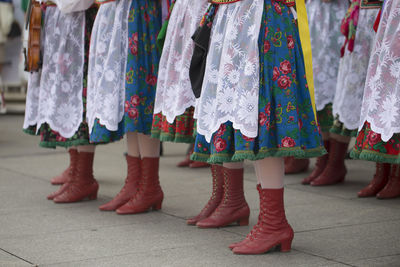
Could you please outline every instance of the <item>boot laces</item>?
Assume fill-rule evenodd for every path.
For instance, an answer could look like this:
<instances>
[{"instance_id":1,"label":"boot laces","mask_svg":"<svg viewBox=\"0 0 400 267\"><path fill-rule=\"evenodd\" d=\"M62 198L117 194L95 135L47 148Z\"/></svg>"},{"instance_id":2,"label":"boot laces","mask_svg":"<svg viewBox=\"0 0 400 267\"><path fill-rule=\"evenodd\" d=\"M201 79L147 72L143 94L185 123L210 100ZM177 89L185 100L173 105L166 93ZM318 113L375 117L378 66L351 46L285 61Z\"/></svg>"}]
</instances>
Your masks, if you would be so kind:
<instances>
[{"instance_id":1,"label":"boot laces","mask_svg":"<svg viewBox=\"0 0 400 267\"><path fill-rule=\"evenodd\" d=\"M227 204L229 197L228 188L229 190L228 181L228 176L225 171L224 174L224 184L223 186L224 190L223 194L223 198L220 204L215 210L214 213L219 213L220 211L220 207L223 205Z\"/></svg>"},{"instance_id":2,"label":"boot laces","mask_svg":"<svg viewBox=\"0 0 400 267\"><path fill-rule=\"evenodd\" d=\"M206 210L208 209L211 204L212 200L216 199L217 187L218 187L217 182L217 174L213 172L212 174L213 178L213 191L211 196L209 200L205 206L201 211L200 213L201 213Z\"/></svg>"}]
</instances>

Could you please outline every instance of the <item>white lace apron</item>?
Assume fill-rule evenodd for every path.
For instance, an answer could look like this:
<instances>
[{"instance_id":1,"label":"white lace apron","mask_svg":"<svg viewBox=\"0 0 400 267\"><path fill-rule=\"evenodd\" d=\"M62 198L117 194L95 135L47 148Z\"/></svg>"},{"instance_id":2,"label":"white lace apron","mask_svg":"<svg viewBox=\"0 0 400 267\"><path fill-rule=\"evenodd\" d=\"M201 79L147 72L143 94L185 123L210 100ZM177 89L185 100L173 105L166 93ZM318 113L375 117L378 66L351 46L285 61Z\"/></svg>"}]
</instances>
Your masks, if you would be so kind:
<instances>
[{"instance_id":1,"label":"white lace apron","mask_svg":"<svg viewBox=\"0 0 400 267\"><path fill-rule=\"evenodd\" d=\"M210 142L212 134L218 130L221 124L229 121L233 122L233 127L248 137L253 138L258 135L258 112L259 90L259 55L258 40L264 6L264 0L243 0L232 4L220 5L214 21L204 80L201 95L196 106L197 132L204 135L207 141Z\"/></svg>"},{"instance_id":2,"label":"white lace apron","mask_svg":"<svg viewBox=\"0 0 400 267\"><path fill-rule=\"evenodd\" d=\"M322 0L313 0L307 2L307 11L309 20L313 58L313 66L315 90L316 106L318 111L323 110L326 105L333 102L336 88L340 56L340 49L343 44L345 39L340 30L340 25L348 7L348 0L341 0L326 2Z\"/></svg>"},{"instance_id":3,"label":"white lace apron","mask_svg":"<svg viewBox=\"0 0 400 267\"><path fill-rule=\"evenodd\" d=\"M387 0L382 15L372 55L370 59L366 85L365 88L359 129L361 129L366 121L369 122L373 131L380 134L383 141L387 141L396 133L400 133L400 1L394 0Z\"/></svg>"},{"instance_id":4,"label":"white lace apron","mask_svg":"<svg viewBox=\"0 0 400 267\"><path fill-rule=\"evenodd\" d=\"M117 131L119 122L123 119L124 113L125 89L125 75L128 52L128 18L131 2L127 0L122 0L101 4L93 27L90 48L88 71L87 119L91 133L96 117L109 131Z\"/></svg>"},{"instance_id":5,"label":"white lace apron","mask_svg":"<svg viewBox=\"0 0 400 267\"><path fill-rule=\"evenodd\" d=\"M83 85L84 50L85 36L85 12L77 12L69 14L62 14L58 7L48 6L46 12L44 25L45 37L44 42L43 65L40 83L39 103L38 114L38 130L41 124L48 123L52 130L59 132L61 136L68 138L72 137L78 129L82 121L83 107L82 99Z\"/></svg>"},{"instance_id":6,"label":"white lace apron","mask_svg":"<svg viewBox=\"0 0 400 267\"><path fill-rule=\"evenodd\" d=\"M339 115L340 120L348 130L354 130L359 127L361 108L364 90L365 81L368 67L368 63L374 41L375 35L373 28L374 23L379 10L377 9L360 9L358 24L356 32L354 50L351 54L346 48L345 51L345 55L340 61L336 92L333 104L333 115Z\"/></svg>"},{"instance_id":7,"label":"white lace apron","mask_svg":"<svg viewBox=\"0 0 400 267\"><path fill-rule=\"evenodd\" d=\"M25 113L23 128L26 129L30 126L33 126L37 125L38 119L39 100L40 86L40 81L41 73L40 71L38 72L29 73L27 92L26 98Z\"/></svg>"},{"instance_id":8,"label":"white lace apron","mask_svg":"<svg viewBox=\"0 0 400 267\"><path fill-rule=\"evenodd\" d=\"M168 123L174 123L175 117L184 113L187 108L195 105L196 100L192 90L189 75L189 69L194 48L194 43L191 38L198 26L202 17L206 11L208 4L208 0L178 0L175 4L169 22L165 42L160 62L158 77L154 114L161 112L167 119Z\"/></svg>"}]
</instances>

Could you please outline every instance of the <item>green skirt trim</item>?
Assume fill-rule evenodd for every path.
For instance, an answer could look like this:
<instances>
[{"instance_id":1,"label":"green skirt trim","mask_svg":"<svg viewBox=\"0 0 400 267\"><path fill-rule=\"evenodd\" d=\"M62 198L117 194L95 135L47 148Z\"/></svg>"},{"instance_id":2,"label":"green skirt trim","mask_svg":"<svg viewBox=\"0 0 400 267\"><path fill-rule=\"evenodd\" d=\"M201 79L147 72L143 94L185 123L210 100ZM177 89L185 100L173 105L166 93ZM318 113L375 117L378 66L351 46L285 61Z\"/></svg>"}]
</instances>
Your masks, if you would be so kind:
<instances>
[{"instance_id":1,"label":"green skirt trim","mask_svg":"<svg viewBox=\"0 0 400 267\"><path fill-rule=\"evenodd\" d=\"M400 164L400 156L396 155L390 155L374 151L366 150L358 151L360 150L352 149L351 154L350 152L350 157L354 159L370 161L381 163Z\"/></svg>"},{"instance_id":2,"label":"green skirt trim","mask_svg":"<svg viewBox=\"0 0 400 267\"><path fill-rule=\"evenodd\" d=\"M329 131L331 133L343 136L350 137L357 137L358 131L357 129L351 130L346 128L342 122L340 120L339 116L336 116L335 120L333 124L333 125Z\"/></svg>"},{"instance_id":3,"label":"green skirt trim","mask_svg":"<svg viewBox=\"0 0 400 267\"><path fill-rule=\"evenodd\" d=\"M207 154L196 152L192 153L191 160L196 161L206 162L212 164L220 163L225 162L239 162L245 160L252 160L250 161L260 160L269 157L284 157L307 158L318 157L328 153L323 146L316 148L312 149L304 150L300 148L284 148L262 149L256 154L252 151L236 151L235 154Z\"/></svg>"},{"instance_id":4,"label":"green skirt trim","mask_svg":"<svg viewBox=\"0 0 400 267\"><path fill-rule=\"evenodd\" d=\"M92 145L88 140L82 140L82 139L80 140L67 141L63 142L54 141L48 142L50 141L41 141L39 142L39 146L45 148L51 148L62 147L67 148L75 146Z\"/></svg>"},{"instance_id":5,"label":"green skirt trim","mask_svg":"<svg viewBox=\"0 0 400 267\"><path fill-rule=\"evenodd\" d=\"M163 142L185 143L191 144L195 142L195 136L191 136L176 134L167 133L156 130L152 130L151 133L151 137L155 139L158 139Z\"/></svg>"},{"instance_id":6,"label":"green skirt trim","mask_svg":"<svg viewBox=\"0 0 400 267\"><path fill-rule=\"evenodd\" d=\"M22 131L27 134L34 136L39 136L33 128L29 127L30 128L23 129Z\"/></svg>"}]
</instances>

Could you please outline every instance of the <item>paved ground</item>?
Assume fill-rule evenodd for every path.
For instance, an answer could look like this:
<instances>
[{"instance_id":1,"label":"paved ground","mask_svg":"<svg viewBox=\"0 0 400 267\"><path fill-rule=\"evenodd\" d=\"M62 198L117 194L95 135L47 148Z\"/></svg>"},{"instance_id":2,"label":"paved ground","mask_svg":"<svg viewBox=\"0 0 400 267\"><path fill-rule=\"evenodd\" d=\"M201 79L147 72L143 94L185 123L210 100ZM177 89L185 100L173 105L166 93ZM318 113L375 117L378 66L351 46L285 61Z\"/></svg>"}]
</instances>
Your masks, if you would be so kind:
<instances>
[{"instance_id":1,"label":"paved ground","mask_svg":"<svg viewBox=\"0 0 400 267\"><path fill-rule=\"evenodd\" d=\"M185 219L197 213L209 197L211 175L207 169L196 170L178 169L173 165L183 157L186 145L165 144L165 155L161 161L161 182L166 196L162 211L130 216L119 216L113 213L98 211L97 207L111 199L119 190L124 178L126 168L123 156L125 144L121 142L98 148L95 163L95 175L101 185L98 201L56 205L44 197L57 188L49 184L50 178L64 169L67 162L67 154L62 150L41 149L37 145L38 138L25 135L21 131L23 116L0 116L0 266L214 266L400 266L400 199L392 200L358 199L355 193L371 179L374 168L374 164L348 160L349 174L345 184L322 188L314 188L300 185L301 175L288 176L286 180L286 192L285 196L288 218L296 232L292 253L273 253L257 256L234 256L227 247L231 242L241 240L251 227L232 227L210 230L202 230L185 224ZM246 197L252 210L250 225L256 222L258 210L254 171L250 164L246 165L245 180Z\"/></svg>"}]
</instances>

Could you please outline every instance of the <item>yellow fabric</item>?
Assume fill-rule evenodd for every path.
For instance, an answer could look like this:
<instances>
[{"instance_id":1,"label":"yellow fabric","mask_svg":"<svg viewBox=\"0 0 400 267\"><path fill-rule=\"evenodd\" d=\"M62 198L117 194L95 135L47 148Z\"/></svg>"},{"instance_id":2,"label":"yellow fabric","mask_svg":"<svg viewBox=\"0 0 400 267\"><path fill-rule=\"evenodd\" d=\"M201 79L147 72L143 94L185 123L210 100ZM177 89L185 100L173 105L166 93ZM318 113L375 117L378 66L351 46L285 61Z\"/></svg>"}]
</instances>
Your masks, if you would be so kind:
<instances>
[{"instance_id":1,"label":"yellow fabric","mask_svg":"<svg viewBox=\"0 0 400 267\"><path fill-rule=\"evenodd\" d=\"M307 82L312 104L315 119L317 122L317 115L315 101L315 96L313 75L312 52L310 34L306 9L305 4L305 0L296 0L296 6L298 26L301 43L303 52Z\"/></svg>"}]
</instances>

